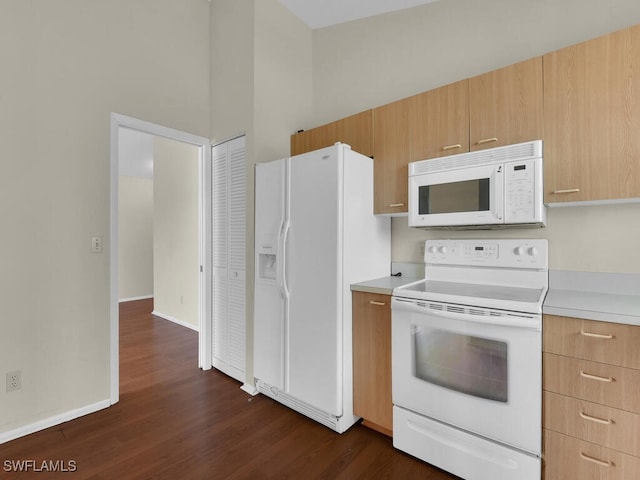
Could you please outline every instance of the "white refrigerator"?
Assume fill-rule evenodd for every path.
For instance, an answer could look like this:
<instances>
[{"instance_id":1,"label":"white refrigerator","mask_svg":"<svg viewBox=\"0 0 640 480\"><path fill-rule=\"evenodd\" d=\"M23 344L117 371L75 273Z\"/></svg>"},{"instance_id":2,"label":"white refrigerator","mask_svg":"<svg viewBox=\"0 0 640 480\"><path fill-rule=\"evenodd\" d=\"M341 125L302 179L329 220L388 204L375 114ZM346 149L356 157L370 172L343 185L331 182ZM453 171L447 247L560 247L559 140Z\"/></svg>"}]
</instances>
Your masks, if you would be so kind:
<instances>
[{"instance_id":1,"label":"white refrigerator","mask_svg":"<svg viewBox=\"0 0 640 480\"><path fill-rule=\"evenodd\" d=\"M350 284L390 275L390 218L373 215L373 160L352 150L348 145L338 143L333 146L292 157L255 166L255 292L254 315L254 376L258 391L340 433L346 430L359 419L353 414L352 369L352 310Z\"/></svg>"}]
</instances>

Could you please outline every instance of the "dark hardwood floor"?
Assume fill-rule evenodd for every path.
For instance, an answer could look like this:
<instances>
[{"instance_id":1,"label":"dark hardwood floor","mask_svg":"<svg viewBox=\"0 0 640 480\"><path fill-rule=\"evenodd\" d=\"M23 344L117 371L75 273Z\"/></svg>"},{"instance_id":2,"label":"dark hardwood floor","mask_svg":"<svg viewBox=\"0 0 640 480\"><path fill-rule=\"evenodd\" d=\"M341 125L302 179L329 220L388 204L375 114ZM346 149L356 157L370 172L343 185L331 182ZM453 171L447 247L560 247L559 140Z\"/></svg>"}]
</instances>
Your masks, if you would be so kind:
<instances>
[{"instance_id":1,"label":"dark hardwood floor","mask_svg":"<svg viewBox=\"0 0 640 480\"><path fill-rule=\"evenodd\" d=\"M197 368L197 333L151 315L152 301L137 301L120 304L120 402L109 408L4 444L0 446L0 480L34 479L267 479L414 479L447 480L456 478L392 448L392 440L359 424L340 435L262 395L252 397L241 390L238 382L215 370L203 371ZM43 463L63 465L74 472L18 472L6 467L17 460L32 460L40 470Z\"/></svg>"}]
</instances>

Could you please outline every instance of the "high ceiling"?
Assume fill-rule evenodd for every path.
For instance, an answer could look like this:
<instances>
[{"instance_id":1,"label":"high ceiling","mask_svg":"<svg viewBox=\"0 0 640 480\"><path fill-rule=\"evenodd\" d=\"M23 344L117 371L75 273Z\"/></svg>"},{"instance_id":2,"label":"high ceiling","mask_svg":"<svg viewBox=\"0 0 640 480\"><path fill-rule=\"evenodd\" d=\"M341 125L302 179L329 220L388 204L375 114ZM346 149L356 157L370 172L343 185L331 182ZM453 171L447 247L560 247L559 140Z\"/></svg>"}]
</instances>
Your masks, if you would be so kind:
<instances>
[{"instance_id":1,"label":"high ceiling","mask_svg":"<svg viewBox=\"0 0 640 480\"><path fill-rule=\"evenodd\" d=\"M413 7L434 2L439 0L279 0L283 5L310 27L315 29L381 14Z\"/></svg>"}]
</instances>

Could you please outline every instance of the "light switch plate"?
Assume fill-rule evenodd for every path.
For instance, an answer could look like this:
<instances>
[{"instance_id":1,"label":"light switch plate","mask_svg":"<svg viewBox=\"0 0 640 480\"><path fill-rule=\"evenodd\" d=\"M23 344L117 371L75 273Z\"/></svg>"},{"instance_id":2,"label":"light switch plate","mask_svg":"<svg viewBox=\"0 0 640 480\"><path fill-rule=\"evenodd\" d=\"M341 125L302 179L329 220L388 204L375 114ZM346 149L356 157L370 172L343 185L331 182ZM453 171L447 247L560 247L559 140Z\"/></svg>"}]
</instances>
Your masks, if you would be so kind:
<instances>
[{"instance_id":1,"label":"light switch plate","mask_svg":"<svg viewBox=\"0 0 640 480\"><path fill-rule=\"evenodd\" d=\"M103 251L103 244L102 237L100 236L94 236L92 237L91 238L91 249L92 253L102 253Z\"/></svg>"}]
</instances>

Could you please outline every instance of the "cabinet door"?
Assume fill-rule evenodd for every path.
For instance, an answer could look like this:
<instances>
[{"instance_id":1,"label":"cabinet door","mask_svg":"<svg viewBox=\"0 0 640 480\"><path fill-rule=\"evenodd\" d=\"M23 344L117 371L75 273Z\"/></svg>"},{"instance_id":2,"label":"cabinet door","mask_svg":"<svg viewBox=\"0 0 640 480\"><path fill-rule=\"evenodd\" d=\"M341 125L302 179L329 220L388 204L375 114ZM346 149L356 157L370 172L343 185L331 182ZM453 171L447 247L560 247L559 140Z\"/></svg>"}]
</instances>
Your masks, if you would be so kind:
<instances>
[{"instance_id":1,"label":"cabinet door","mask_svg":"<svg viewBox=\"0 0 640 480\"><path fill-rule=\"evenodd\" d=\"M544 118L545 202L554 202L601 200L640 197L640 162L638 158L640 150L640 52L640 25L544 55Z\"/></svg>"},{"instance_id":2,"label":"cabinet door","mask_svg":"<svg viewBox=\"0 0 640 480\"><path fill-rule=\"evenodd\" d=\"M371 109L366 111L335 121L325 125L295 134L291 136L291 154L292 156L330 146L337 142L349 144L353 150L371 157L373 154L373 129L372 122L373 114Z\"/></svg>"},{"instance_id":3,"label":"cabinet door","mask_svg":"<svg viewBox=\"0 0 640 480\"><path fill-rule=\"evenodd\" d=\"M543 427L567 435L620 451L624 453L640 457L640 415L623 410L545 391L543 395Z\"/></svg>"},{"instance_id":4,"label":"cabinet door","mask_svg":"<svg viewBox=\"0 0 640 480\"><path fill-rule=\"evenodd\" d=\"M543 339L544 351L561 355L568 356L636 369L640 370L640 327L632 325L596 321L550 315L544 315L544 322Z\"/></svg>"},{"instance_id":5,"label":"cabinet door","mask_svg":"<svg viewBox=\"0 0 640 480\"><path fill-rule=\"evenodd\" d=\"M471 151L500 146L514 144L543 138L543 91L542 56L531 59L469 79L469 123L470 133L469 138Z\"/></svg>"},{"instance_id":6,"label":"cabinet door","mask_svg":"<svg viewBox=\"0 0 640 480\"><path fill-rule=\"evenodd\" d=\"M329 146L335 143L336 133L336 126L334 121L332 123L296 133L291 136L290 143L291 156L293 156L308 152Z\"/></svg>"},{"instance_id":7,"label":"cabinet door","mask_svg":"<svg viewBox=\"0 0 640 480\"><path fill-rule=\"evenodd\" d=\"M408 212L408 173L409 151L409 118L411 97L376 108L373 113L374 149L374 214L399 214Z\"/></svg>"},{"instance_id":8,"label":"cabinet door","mask_svg":"<svg viewBox=\"0 0 640 480\"><path fill-rule=\"evenodd\" d=\"M464 80L422 93L411 98L410 132L411 144L410 161L416 161L469 151L469 125L468 80Z\"/></svg>"},{"instance_id":9,"label":"cabinet door","mask_svg":"<svg viewBox=\"0 0 640 480\"><path fill-rule=\"evenodd\" d=\"M393 426L392 411L393 407L391 392L391 322L390 295L385 295L353 292L353 365L354 413L365 420L365 424L390 436Z\"/></svg>"},{"instance_id":10,"label":"cabinet door","mask_svg":"<svg viewBox=\"0 0 640 480\"><path fill-rule=\"evenodd\" d=\"M640 414L640 371L597 362L593 362L549 353L543 353L543 389L552 392Z\"/></svg>"},{"instance_id":11,"label":"cabinet door","mask_svg":"<svg viewBox=\"0 0 640 480\"><path fill-rule=\"evenodd\" d=\"M628 455L588 442L583 441L551 431L545 429L543 448L543 479L548 480L626 480L637 478L640 470L640 458Z\"/></svg>"}]
</instances>

